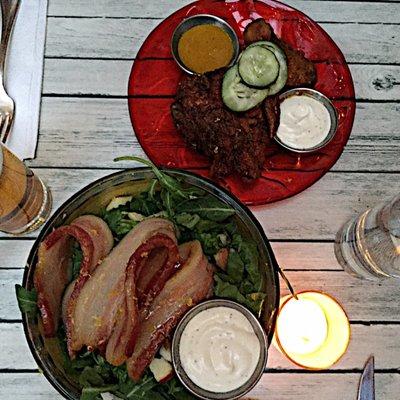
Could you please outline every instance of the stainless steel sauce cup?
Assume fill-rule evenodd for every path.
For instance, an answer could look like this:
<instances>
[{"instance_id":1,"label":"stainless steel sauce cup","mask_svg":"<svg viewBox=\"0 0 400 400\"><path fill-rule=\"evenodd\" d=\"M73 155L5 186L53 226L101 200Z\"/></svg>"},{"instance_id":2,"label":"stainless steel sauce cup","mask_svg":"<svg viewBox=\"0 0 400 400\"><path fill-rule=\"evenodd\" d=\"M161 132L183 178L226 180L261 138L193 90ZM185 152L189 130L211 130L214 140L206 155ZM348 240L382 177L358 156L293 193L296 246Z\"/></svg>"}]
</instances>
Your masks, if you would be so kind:
<instances>
[{"instance_id":1,"label":"stainless steel sauce cup","mask_svg":"<svg viewBox=\"0 0 400 400\"><path fill-rule=\"evenodd\" d=\"M275 141L279 143L283 147L291 151L298 153L310 153L318 150L322 148L328 144L334 137L336 133L338 125L338 114L336 109L331 101L324 95L318 91L313 89L305 88L297 88L286 91L279 96L280 102L283 102L287 98L294 96L307 96L312 98L316 100L322 104L327 110L329 114L331 124L330 129L327 135L324 140L317 145L309 148L305 148L301 149L292 147L284 142L276 135L274 137Z\"/></svg>"},{"instance_id":2,"label":"stainless steel sauce cup","mask_svg":"<svg viewBox=\"0 0 400 400\"><path fill-rule=\"evenodd\" d=\"M221 299L214 299L203 302L191 309L182 319L178 325L175 331L172 344L172 359L175 371L182 384L193 394L200 398L207 400L223 400L240 398L250 391L258 382L261 378L265 369L267 361L267 341L265 333L258 319L245 307L233 301ZM226 392L219 393L206 390L195 384L186 373L181 361L180 352L180 341L183 333L187 325L196 315L205 310L217 307L226 307L234 309L238 311L247 318L253 329L260 343L260 351L258 363L254 371L248 380L242 385L236 389Z\"/></svg>"},{"instance_id":3,"label":"stainless steel sauce cup","mask_svg":"<svg viewBox=\"0 0 400 400\"><path fill-rule=\"evenodd\" d=\"M179 55L178 48L179 41L184 33L195 26L207 24L217 26L227 33L232 42L233 50L232 58L228 66L234 65L239 55L240 47L238 38L234 30L227 22L220 18L213 15L205 14L199 14L183 20L177 27L172 35L171 44L171 50L173 57L182 70L190 74L195 74L195 72L191 70L184 64Z\"/></svg>"}]
</instances>

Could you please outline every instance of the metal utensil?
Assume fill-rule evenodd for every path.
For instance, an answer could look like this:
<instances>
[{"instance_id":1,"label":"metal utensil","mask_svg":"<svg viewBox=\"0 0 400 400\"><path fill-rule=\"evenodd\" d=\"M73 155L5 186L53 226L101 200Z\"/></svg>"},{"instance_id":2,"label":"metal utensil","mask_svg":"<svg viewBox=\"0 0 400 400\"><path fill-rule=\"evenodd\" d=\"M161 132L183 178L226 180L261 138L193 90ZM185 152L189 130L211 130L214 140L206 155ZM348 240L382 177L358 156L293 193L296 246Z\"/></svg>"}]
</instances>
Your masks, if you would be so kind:
<instances>
[{"instance_id":1,"label":"metal utensil","mask_svg":"<svg viewBox=\"0 0 400 400\"><path fill-rule=\"evenodd\" d=\"M375 392L374 369L374 356L370 356L370 357L366 363L360 380L358 395L358 400L375 400Z\"/></svg>"},{"instance_id":2,"label":"metal utensil","mask_svg":"<svg viewBox=\"0 0 400 400\"><path fill-rule=\"evenodd\" d=\"M4 71L5 63L9 41L20 2L19 0L1 0L2 22L2 32L0 46L0 142L5 143L11 129L14 115L14 101L7 93L4 87Z\"/></svg>"}]
</instances>

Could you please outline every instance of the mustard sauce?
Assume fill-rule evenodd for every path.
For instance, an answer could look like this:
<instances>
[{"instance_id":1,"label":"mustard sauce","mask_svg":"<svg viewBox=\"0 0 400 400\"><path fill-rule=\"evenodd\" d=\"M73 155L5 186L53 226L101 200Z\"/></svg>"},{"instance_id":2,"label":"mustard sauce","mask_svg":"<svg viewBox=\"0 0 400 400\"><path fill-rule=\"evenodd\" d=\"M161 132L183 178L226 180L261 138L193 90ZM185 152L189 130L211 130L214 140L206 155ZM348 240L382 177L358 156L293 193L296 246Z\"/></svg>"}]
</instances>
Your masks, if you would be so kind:
<instances>
[{"instance_id":1,"label":"mustard sauce","mask_svg":"<svg viewBox=\"0 0 400 400\"><path fill-rule=\"evenodd\" d=\"M232 59L234 51L232 41L228 34L222 29L214 25L208 24L204 24L193 27L184 33L181 37L178 44L178 53L180 58L187 68L196 73L200 74L218 69L227 66Z\"/></svg>"}]
</instances>

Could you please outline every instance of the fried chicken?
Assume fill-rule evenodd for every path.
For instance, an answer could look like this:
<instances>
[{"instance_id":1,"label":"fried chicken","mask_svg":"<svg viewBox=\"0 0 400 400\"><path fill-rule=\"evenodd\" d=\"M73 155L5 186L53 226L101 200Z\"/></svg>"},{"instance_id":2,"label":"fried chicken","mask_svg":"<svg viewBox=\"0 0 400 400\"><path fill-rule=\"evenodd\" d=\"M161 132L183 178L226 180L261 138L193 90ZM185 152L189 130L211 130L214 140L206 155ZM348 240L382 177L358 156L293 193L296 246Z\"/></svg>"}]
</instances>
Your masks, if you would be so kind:
<instances>
[{"instance_id":1,"label":"fried chicken","mask_svg":"<svg viewBox=\"0 0 400 400\"><path fill-rule=\"evenodd\" d=\"M184 138L186 142L191 148L204 154L211 159L211 175L218 179L235 172L245 178L254 179L260 176L265 160L266 146L269 141L268 137L267 124L260 106L243 113L235 113L224 107L221 94L221 88L224 71L217 71L212 73L200 76L184 76L180 82L176 99L171 108L173 118L178 131Z\"/></svg>"}]
</instances>

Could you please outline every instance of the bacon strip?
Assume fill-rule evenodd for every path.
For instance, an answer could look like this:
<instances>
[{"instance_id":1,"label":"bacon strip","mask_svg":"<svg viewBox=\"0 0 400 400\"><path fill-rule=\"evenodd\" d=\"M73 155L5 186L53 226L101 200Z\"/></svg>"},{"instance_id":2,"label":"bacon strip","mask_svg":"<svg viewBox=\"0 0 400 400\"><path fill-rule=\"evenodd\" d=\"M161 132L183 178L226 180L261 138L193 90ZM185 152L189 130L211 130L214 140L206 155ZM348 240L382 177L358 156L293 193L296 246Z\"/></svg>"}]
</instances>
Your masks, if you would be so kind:
<instances>
[{"instance_id":1,"label":"bacon strip","mask_svg":"<svg viewBox=\"0 0 400 400\"><path fill-rule=\"evenodd\" d=\"M202 251L201 244L197 241L193 241L179 246L179 250L181 258L184 262L181 268L166 283L164 287L147 310L142 310L140 324L138 334L134 351L132 355L127 361L127 368L129 376L135 381L139 380L143 373L154 357L158 349L174 328L179 320L188 309L208 297L211 293L213 281L213 269L204 255Z\"/></svg>"},{"instance_id":2,"label":"bacon strip","mask_svg":"<svg viewBox=\"0 0 400 400\"><path fill-rule=\"evenodd\" d=\"M81 275L88 275L95 267L101 258L105 256L110 250L112 246L112 242L109 235L112 235L106 223L101 219L97 217L88 215L78 218L73 221L71 225L58 228L48 235L44 241L40 245L38 253L38 262L36 266L34 277L34 284L38 294L38 305L42 318L44 334L47 338L55 335L58 328L58 324L61 312L61 303L64 290L70 279L70 263L72 252L72 247L73 239L79 242L83 253L83 258L81 264Z\"/></svg>"},{"instance_id":3,"label":"bacon strip","mask_svg":"<svg viewBox=\"0 0 400 400\"><path fill-rule=\"evenodd\" d=\"M127 315L130 317L131 305L125 302L126 295L125 288L127 266L131 257L139 247L154 235L159 234L167 236L176 244L176 238L173 224L169 221L159 218L150 218L143 221L130 231L95 270L92 275L76 292L76 300L75 307L69 309L67 317L67 340L69 353L71 357L85 345L90 349L104 348L110 339L114 329L116 332L110 346L108 360L116 364L120 362L119 354L126 353L126 348L114 355L111 349L112 345L119 342L118 337L122 337L124 330L130 331L132 328L118 322L121 315L125 320Z\"/></svg>"},{"instance_id":4,"label":"bacon strip","mask_svg":"<svg viewBox=\"0 0 400 400\"><path fill-rule=\"evenodd\" d=\"M98 217L93 215L84 215L74 219L70 226L78 226L84 229L91 237L93 245L93 255L91 263L88 266L88 268L81 264L79 277L68 285L64 293L62 301L62 319L65 326L68 309L70 305L70 300L75 298L79 292L79 287L81 287L105 256L110 252L114 245L114 239L111 231L105 221ZM71 307L75 307L72 303Z\"/></svg>"},{"instance_id":5,"label":"bacon strip","mask_svg":"<svg viewBox=\"0 0 400 400\"><path fill-rule=\"evenodd\" d=\"M179 258L178 248L175 241L163 234L156 234L150 238L144 243L138 247L129 260L126 272L125 289L126 295L118 315L116 324L107 345L106 352L106 360L114 365L121 365L133 352L137 336L139 321L139 297L137 294L137 276L144 275L148 272L152 275L149 283L146 288L142 293L142 303L145 308L161 290L164 286L166 282L176 270L178 264ZM149 257L154 251L157 253L166 253L167 257L161 264L159 258ZM158 272L157 277L153 276Z\"/></svg>"},{"instance_id":6,"label":"bacon strip","mask_svg":"<svg viewBox=\"0 0 400 400\"><path fill-rule=\"evenodd\" d=\"M92 240L94 248L93 251L93 262L90 268L90 272L92 272L99 262L110 252L114 245L114 239L111 231L106 222L102 219L96 216L92 215L84 215L79 217L72 221L71 226L78 226L85 230L90 236Z\"/></svg>"}]
</instances>

